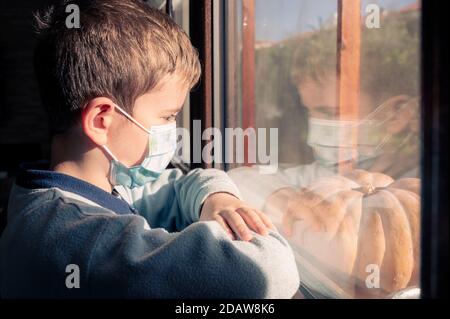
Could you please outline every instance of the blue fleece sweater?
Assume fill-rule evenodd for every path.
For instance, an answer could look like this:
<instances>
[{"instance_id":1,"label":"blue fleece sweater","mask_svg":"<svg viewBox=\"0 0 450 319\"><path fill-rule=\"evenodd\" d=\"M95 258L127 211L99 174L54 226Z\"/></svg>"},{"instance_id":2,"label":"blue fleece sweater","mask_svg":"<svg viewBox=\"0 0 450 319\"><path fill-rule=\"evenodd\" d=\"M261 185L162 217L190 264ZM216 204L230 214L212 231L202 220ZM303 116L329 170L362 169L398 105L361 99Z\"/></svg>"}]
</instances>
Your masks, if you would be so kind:
<instances>
[{"instance_id":1,"label":"blue fleece sweater","mask_svg":"<svg viewBox=\"0 0 450 319\"><path fill-rule=\"evenodd\" d=\"M201 205L209 194L222 191L239 196L237 189L225 173L217 170L194 170L185 176L178 169L166 170L158 180L133 190L119 187L111 194L81 180L59 173L28 168L20 173L12 190L8 210L8 224L0 240L0 294L2 298L290 298L298 289L299 279L292 251L285 239L276 230L265 236L254 233L254 238L249 242L231 239L216 221L198 222ZM79 289L67 284L67 279L75 274L67 265L75 265L79 270Z\"/></svg>"}]
</instances>

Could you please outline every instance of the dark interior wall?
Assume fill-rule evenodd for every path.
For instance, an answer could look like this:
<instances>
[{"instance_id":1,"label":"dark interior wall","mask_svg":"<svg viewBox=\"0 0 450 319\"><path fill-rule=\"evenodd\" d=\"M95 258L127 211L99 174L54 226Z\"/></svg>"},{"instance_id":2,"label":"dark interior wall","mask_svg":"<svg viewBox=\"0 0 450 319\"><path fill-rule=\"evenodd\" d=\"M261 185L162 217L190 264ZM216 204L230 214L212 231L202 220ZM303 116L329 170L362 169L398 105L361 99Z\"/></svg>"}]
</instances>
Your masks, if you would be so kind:
<instances>
[{"instance_id":1,"label":"dark interior wall","mask_svg":"<svg viewBox=\"0 0 450 319\"><path fill-rule=\"evenodd\" d=\"M0 234L6 223L6 210L10 189L20 163L45 159L49 158L50 148L47 119L39 97L38 89L33 67L33 52L36 41L36 36L33 26L33 13L40 9L60 0L0 0ZM161 0L147 1L151 5L160 7L164 1Z\"/></svg>"},{"instance_id":2,"label":"dark interior wall","mask_svg":"<svg viewBox=\"0 0 450 319\"><path fill-rule=\"evenodd\" d=\"M40 159L46 157L48 153L48 134L46 117L41 105L33 69L33 50L36 37L32 26L33 18L33 12L49 3L49 1L29 0L12 1L6 0L0 0L0 154L0 172L12 174L21 161Z\"/></svg>"},{"instance_id":3,"label":"dark interior wall","mask_svg":"<svg viewBox=\"0 0 450 319\"><path fill-rule=\"evenodd\" d=\"M33 28L33 12L50 3L50 1L38 0L0 0L0 235L6 224L6 213L9 194L19 163L49 158L49 141L46 116L41 105L33 68L33 53L36 37Z\"/></svg>"},{"instance_id":4,"label":"dark interior wall","mask_svg":"<svg viewBox=\"0 0 450 319\"><path fill-rule=\"evenodd\" d=\"M18 164L25 161L31 161L48 158L50 152L47 120L39 96L33 68L33 51L36 39L36 35L33 29L33 12L59 1L55 0L0 0L0 179L6 175L14 175ZM149 5L159 7L163 6L164 0L146 0Z\"/></svg>"}]
</instances>

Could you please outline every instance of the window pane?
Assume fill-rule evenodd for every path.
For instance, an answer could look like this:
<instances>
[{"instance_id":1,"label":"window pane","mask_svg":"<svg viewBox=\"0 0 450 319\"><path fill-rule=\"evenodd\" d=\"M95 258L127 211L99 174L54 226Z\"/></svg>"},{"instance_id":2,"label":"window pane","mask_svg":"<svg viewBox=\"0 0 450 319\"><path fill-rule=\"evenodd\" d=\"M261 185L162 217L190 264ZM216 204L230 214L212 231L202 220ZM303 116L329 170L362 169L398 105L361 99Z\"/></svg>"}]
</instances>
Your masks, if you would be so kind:
<instances>
[{"instance_id":1,"label":"window pane","mask_svg":"<svg viewBox=\"0 0 450 319\"><path fill-rule=\"evenodd\" d=\"M234 34L229 40L228 48L234 48L233 63L228 63L228 102L229 126L239 127L251 104L243 101L242 92L253 86L242 82L242 74L252 69L242 59L249 47L246 38L246 23L255 23L254 55L254 128L278 128L278 171L270 174L251 163L233 166L229 173L239 186L245 199L268 214L291 244L295 252L302 282L313 295L340 298L379 298L390 297L397 292L419 286L420 248L420 140L419 83L420 47L420 3L413 0L344 1L341 7L337 1L321 0L254 0L255 21L246 20L245 5L253 1L241 0L228 13L227 32Z\"/></svg>"},{"instance_id":2,"label":"window pane","mask_svg":"<svg viewBox=\"0 0 450 319\"><path fill-rule=\"evenodd\" d=\"M190 34L189 25L189 6L190 0L173 0L174 19L177 24L181 26L185 30L188 35ZM182 110L177 117L177 126L190 130L190 100L188 96ZM190 163L190 142L188 138L183 138L182 141L183 144L179 154L184 163Z\"/></svg>"},{"instance_id":3,"label":"window pane","mask_svg":"<svg viewBox=\"0 0 450 319\"><path fill-rule=\"evenodd\" d=\"M190 34L189 25L189 8L190 0L172 0L173 12L173 18L175 22L183 28L188 35ZM190 143L189 138L184 138L181 134L178 141L182 143L182 145L178 150L179 153L175 155L177 155L173 160L172 164L179 163L180 159L181 161L186 164L190 162ZM190 130L190 100L188 95L182 110L177 117L177 127L184 128L188 131ZM166 13L166 0L145 0L146 3L154 8L157 8Z\"/></svg>"}]
</instances>

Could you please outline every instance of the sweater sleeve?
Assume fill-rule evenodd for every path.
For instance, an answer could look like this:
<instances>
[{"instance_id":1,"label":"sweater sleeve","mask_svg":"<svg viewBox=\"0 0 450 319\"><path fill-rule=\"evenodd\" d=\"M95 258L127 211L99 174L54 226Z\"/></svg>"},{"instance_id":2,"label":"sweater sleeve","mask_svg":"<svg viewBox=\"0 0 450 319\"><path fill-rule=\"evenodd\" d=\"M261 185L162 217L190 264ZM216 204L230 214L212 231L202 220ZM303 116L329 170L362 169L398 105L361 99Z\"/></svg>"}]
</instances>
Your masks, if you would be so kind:
<instances>
[{"instance_id":1,"label":"sweater sleeve","mask_svg":"<svg viewBox=\"0 0 450 319\"><path fill-rule=\"evenodd\" d=\"M134 215L119 215L114 217L105 225L103 233L99 237L90 258L89 271L91 294L96 297L107 298L292 298L299 286L299 276L291 249L285 239L275 231L271 231L267 237L254 233L254 237L250 242L231 240L219 224L214 221L194 223L181 232L169 233L162 229L149 229L147 223L142 217Z\"/></svg>"},{"instance_id":2,"label":"sweater sleeve","mask_svg":"<svg viewBox=\"0 0 450 319\"><path fill-rule=\"evenodd\" d=\"M157 228L162 227L169 231L180 231L192 223L199 220L200 212L203 203L208 196L214 193L221 192L227 192L241 199L239 190L225 172L214 169L196 169L191 171L187 174L183 174L180 169L170 169L163 172L159 178L155 181L138 188L130 189L120 186L116 188L123 198L129 202L148 222L152 228Z\"/></svg>"}]
</instances>

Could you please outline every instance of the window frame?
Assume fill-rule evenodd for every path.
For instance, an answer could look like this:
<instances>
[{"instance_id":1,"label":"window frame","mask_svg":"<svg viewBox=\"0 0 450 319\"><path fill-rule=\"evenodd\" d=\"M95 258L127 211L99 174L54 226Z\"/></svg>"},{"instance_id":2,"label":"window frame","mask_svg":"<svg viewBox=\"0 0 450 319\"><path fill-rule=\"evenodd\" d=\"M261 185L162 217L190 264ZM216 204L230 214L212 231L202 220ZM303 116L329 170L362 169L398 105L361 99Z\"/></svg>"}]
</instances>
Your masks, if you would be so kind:
<instances>
[{"instance_id":1,"label":"window frame","mask_svg":"<svg viewBox=\"0 0 450 319\"><path fill-rule=\"evenodd\" d=\"M189 9L190 33L192 45L197 48L202 69L202 73L198 84L190 93L190 121L193 125L193 121L201 120L201 132L204 132L205 129L213 127L213 33L213 0L196 0L190 2ZM192 125L191 124L190 138L190 166L192 169L197 168L210 168L213 166L205 162L202 157L200 164L194 161L194 154L193 150L195 138ZM211 140L201 140L201 150Z\"/></svg>"},{"instance_id":2,"label":"window frame","mask_svg":"<svg viewBox=\"0 0 450 319\"><path fill-rule=\"evenodd\" d=\"M449 108L448 92L449 82L448 78L449 70L448 42L443 39L442 30L446 30L447 19L445 15L446 11L435 1L422 1L422 9L421 78L422 99L421 104L421 138L422 142L421 153L421 174L422 178L421 201L421 297L426 299L448 297L449 237L448 173L447 169L448 157L448 148L446 136L448 136Z\"/></svg>"},{"instance_id":3,"label":"window frame","mask_svg":"<svg viewBox=\"0 0 450 319\"><path fill-rule=\"evenodd\" d=\"M444 10L434 1L421 1L421 72L420 76L421 84L421 186L421 298L435 298L448 296L448 236L449 232L448 213L448 189L446 164L448 160L445 136L447 132L448 114L448 43L442 39L442 32L445 28ZM234 89L235 82L230 84L230 77L236 80L236 74L230 74L227 66L235 60L235 43L230 44L230 39L236 39L235 29L228 33L230 26L226 20L226 13L233 8L227 1L200 0L191 2L190 13L192 43L198 48L203 70L201 83L191 94L191 120L202 119L202 131L206 128L218 123L231 127L236 127L239 117L232 108L235 103L235 93L228 91ZM244 100L248 100L250 104L243 103L244 109L246 105L252 107L251 91ZM307 296L315 297L304 287L299 289ZM251 27L244 38L250 41L252 32ZM243 125L252 123L252 118L244 118ZM203 162L192 167L212 167ZM229 49L234 50L230 60L227 53ZM218 18L222 19L220 23L214 26L214 20ZM248 115L254 114L251 109L242 112ZM253 0L241 0L251 6ZM254 87L254 83L247 83L248 88ZM192 158L192 139L191 141L191 160ZM254 78L248 75L242 78ZM220 9L213 10L218 5ZM203 140L203 145L209 142ZM220 94L219 98L214 94Z\"/></svg>"}]
</instances>

